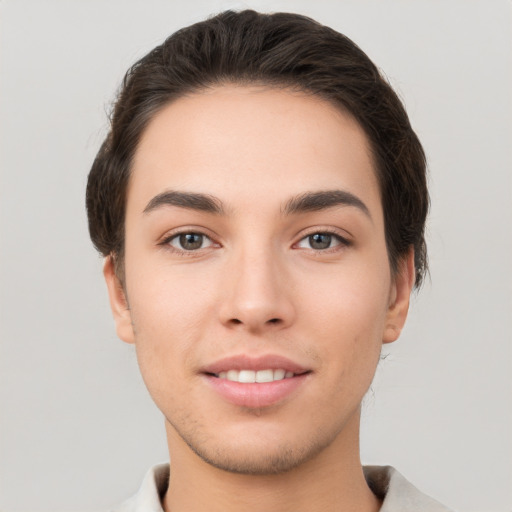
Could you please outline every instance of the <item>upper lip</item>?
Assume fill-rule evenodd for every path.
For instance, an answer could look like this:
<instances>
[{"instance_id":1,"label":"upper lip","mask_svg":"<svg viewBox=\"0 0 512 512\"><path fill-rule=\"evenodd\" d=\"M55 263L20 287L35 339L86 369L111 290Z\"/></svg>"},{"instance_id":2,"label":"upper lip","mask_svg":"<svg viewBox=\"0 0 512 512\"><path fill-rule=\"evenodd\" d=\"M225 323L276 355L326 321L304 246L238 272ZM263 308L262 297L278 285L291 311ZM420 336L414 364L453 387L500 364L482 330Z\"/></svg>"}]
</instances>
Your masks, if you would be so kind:
<instances>
[{"instance_id":1,"label":"upper lip","mask_svg":"<svg viewBox=\"0 0 512 512\"><path fill-rule=\"evenodd\" d=\"M202 368L202 373L215 374L230 370L251 370L256 371L268 369L281 369L292 372L295 374L302 374L311 370L285 357L271 354L255 357L244 355L236 355L224 358L210 364Z\"/></svg>"}]
</instances>

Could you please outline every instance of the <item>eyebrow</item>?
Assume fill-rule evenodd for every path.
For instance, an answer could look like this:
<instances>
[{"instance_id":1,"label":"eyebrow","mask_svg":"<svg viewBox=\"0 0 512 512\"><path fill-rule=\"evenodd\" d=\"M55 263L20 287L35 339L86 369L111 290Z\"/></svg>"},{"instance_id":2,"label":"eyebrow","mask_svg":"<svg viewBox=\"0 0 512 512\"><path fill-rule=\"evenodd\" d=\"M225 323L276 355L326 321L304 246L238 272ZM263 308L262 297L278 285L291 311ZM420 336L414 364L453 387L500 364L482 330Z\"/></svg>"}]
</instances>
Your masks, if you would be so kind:
<instances>
[{"instance_id":1,"label":"eyebrow","mask_svg":"<svg viewBox=\"0 0 512 512\"><path fill-rule=\"evenodd\" d=\"M371 219L369 210L362 200L350 192L341 190L325 190L327 191L307 192L291 198L284 206L281 211L285 215L289 215L323 210L337 206L353 206L360 210ZM165 206L174 206L219 215L225 215L226 213L221 201L217 198L208 194L177 191L166 191L157 195L150 200L143 212L146 214Z\"/></svg>"},{"instance_id":2,"label":"eyebrow","mask_svg":"<svg viewBox=\"0 0 512 512\"><path fill-rule=\"evenodd\" d=\"M328 191L308 192L292 198L287 202L282 211L286 215L322 210L337 206L349 206L356 207L371 219L371 216L368 208L363 201L353 194L347 191L341 190L326 190Z\"/></svg>"},{"instance_id":3,"label":"eyebrow","mask_svg":"<svg viewBox=\"0 0 512 512\"><path fill-rule=\"evenodd\" d=\"M206 194L175 191L167 191L157 195L150 200L144 210L145 215L163 206L172 206L221 215L225 214L222 204L217 198Z\"/></svg>"}]
</instances>

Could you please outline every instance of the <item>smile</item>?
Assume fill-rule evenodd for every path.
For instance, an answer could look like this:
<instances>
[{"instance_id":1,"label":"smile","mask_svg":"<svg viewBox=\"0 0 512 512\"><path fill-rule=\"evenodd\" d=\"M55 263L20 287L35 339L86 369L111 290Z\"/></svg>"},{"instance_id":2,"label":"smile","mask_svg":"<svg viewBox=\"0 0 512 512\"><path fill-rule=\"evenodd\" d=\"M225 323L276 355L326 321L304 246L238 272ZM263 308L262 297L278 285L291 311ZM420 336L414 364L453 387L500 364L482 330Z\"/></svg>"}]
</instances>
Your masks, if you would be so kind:
<instances>
[{"instance_id":1,"label":"smile","mask_svg":"<svg viewBox=\"0 0 512 512\"><path fill-rule=\"evenodd\" d=\"M306 367L286 357L270 354L257 357L253 357L243 354L233 356L222 359L201 368L200 374L212 391L223 400L233 405L248 408L262 408L276 405L297 395L306 383L312 379L312 368Z\"/></svg>"},{"instance_id":2,"label":"smile","mask_svg":"<svg viewBox=\"0 0 512 512\"><path fill-rule=\"evenodd\" d=\"M255 371L246 369L240 370L233 369L221 372L215 376L221 379L225 379L229 381L243 383L265 383L283 380L286 378L291 378L295 375L293 372L282 369L266 369Z\"/></svg>"}]
</instances>

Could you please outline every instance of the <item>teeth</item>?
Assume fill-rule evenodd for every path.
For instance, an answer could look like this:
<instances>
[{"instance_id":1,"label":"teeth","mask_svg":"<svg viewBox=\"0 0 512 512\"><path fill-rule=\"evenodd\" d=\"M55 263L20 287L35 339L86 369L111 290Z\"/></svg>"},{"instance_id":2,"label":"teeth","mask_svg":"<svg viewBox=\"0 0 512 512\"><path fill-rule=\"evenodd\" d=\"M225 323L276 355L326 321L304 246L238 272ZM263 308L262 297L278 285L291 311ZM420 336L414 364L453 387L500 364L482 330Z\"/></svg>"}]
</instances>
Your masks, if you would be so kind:
<instances>
[{"instance_id":1,"label":"teeth","mask_svg":"<svg viewBox=\"0 0 512 512\"><path fill-rule=\"evenodd\" d=\"M230 371L226 372L227 374L225 378L229 379L227 380L237 381L239 372L236 370L228 370Z\"/></svg>"},{"instance_id":2,"label":"teeth","mask_svg":"<svg viewBox=\"0 0 512 512\"><path fill-rule=\"evenodd\" d=\"M282 380L284 377L285 379L285 370L281 369L278 369L274 370L274 380ZM293 374L292 375L293 377Z\"/></svg>"},{"instance_id":3,"label":"teeth","mask_svg":"<svg viewBox=\"0 0 512 512\"><path fill-rule=\"evenodd\" d=\"M268 369L270 370L261 370L256 372L255 377L256 382L260 383L269 382L273 382L274 380L273 370Z\"/></svg>"},{"instance_id":4,"label":"teeth","mask_svg":"<svg viewBox=\"0 0 512 512\"><path fill-rule=\"evenodd\" d=\"M265 369L257 371L249 370L230 370L221 372L218 374L218 378L241 383L262 383L271 382L293 377L295 373L281 369Z\"/></svg>"},{"instance_id":5,"label":"teeth","mask_svg":"<svg viewBox=\"0 0 512 512\"><path fill-rule=\"evenodd\" d=\"M254 383L256 378L256 373L255 371L247 370L241 370L239 373L238 378L238 382L245 383Z\"/></svg>"}]
</instances>

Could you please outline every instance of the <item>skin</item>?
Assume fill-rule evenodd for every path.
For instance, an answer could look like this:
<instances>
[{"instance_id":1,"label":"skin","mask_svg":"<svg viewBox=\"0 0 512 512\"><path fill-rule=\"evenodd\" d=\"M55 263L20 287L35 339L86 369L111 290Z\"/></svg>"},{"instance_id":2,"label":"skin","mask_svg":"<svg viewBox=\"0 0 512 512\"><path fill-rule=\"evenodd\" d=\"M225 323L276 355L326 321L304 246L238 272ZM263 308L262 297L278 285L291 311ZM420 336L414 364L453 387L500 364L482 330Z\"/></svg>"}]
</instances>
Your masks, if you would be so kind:
<instances>
[{"instance_id":1,"label":"skin","mask_svg":"<svg viewBox=\"0 0 512 512\"><path fill-rule=\"evenodd\" d=\"M136 152L127 197L124 287L118 280L111 258L106 259L104 270L119 338L135 345L140 368L149 392L164 415L172 464L169 488L163 504L166 511L224 510L322 511L331 510L378 510L380 504L365 482L359 457L359 425L361 401L374 376L382 344L396 340L405 321L414 278L413 251L399 264L399 273L391 275L385 241L383 215L378 185L367 140L357 121L322 99L300 93L261 87L223 85L176 100L157 114L146 129ZM200 369L224 357L243 354L255 357L275 353L308 368L309 374L291 394L269 407L243 407L224 400L208 383ZM310 211L284 212L291 199L306 193L334 190L350 193L365 205L339 204ZM156 197L169 191L207 194L223 205L223 215L172 204L147 205ZM179 233L205 234L201 248L187 251L180 243ZM333 233L329 248L317 249L309 237L316 233Z\"/></svg>"}]
</instances>

